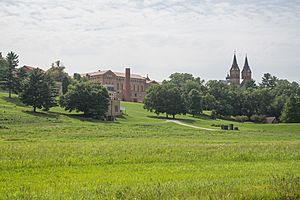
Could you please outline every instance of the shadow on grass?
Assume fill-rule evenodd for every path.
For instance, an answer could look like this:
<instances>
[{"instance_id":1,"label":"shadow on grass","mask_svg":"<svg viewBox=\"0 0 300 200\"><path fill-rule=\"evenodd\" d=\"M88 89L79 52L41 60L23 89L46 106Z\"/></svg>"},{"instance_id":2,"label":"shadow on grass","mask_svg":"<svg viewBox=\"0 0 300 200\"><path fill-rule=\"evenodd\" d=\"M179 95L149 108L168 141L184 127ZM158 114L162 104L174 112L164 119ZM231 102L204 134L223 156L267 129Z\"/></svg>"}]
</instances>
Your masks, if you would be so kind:
<instances>
[{"instance_id":1,"label":"shadow on grass","mask_svg":"<svg viewBox=\"0 0 300 200\"><path fill-rule=\"evenodd\" d=\"M164 116L147 116L147 117L155 119L167 120L175 120L180 121L185 123L189 123L192 124L196 122L196 120L190 119L184 119L176 117L177 118L173 119L172 117L167 118Z\"/></svg>"},{"instance_id":2,"label":"shadow on grass","mask_svg":"<svg viewBox=\"0 0 300 200\"><path fill-rule=\"evenodd\" d=\"M200 115L195 115L194 118L206 120L212 120L209 115L202 114Z\"/></svg>"},{"instance_id":3,"label":"shadow on grass","mask_svg":"<svg viewBox=\"0 0 300 200\"><path fill-rule=\"evenodd\" d=\"M73 113L62 113L50 111L46 112L54 115L57 116L59 115L64 116L65 116L69 118L80 120L80 121L85 122L102 123L118 123L120 122L114 121L115 122L111 121L105 121L101 119L93 118L80 113L77 114Z\"/></svg>"},{"instance_id":4,"label":"shadow on grass","mask_svg":"<svg viewBox=\"0 0 300 200\"><path fill-rule=\"evenodd\" d=\"M15 104L16 106L23 107L28 107L22 103L19 99L19 98L14 96L14 97L9 98L7 95L7 97L5 96L0 98L2 98L2 99L8 102Z\"/></svg>"},{"instance_id":5,"label":"shadow on grass","mask_svg":"<svg viewBox=\"0 0 300 200\"><path fill-rule=\"evenodd\" d=\"M58 114L56 114L48 112L41 112L25 111L24 110L21 112L32 115L33 116L48 118L57 118L58 116Z\"/></svg>"},{"instance_id":6,"label":"shadow on grass","mask_svg":"<svg viewBox=\"0 0 300 200\"><path fill-rule=\"evenodd\" d=\"M117 118L122 119L127 119L127 116L126 118L127 115L120 115L122 116L118 116Z\"/></svg>"},{"instance_id":7,"label":"shadow on grass","mask_svg":"<svg viewBox=\"0 0 300 200\"><path fill-rule=\"evenodd\" d=\"M149 116L149 115L146 117L155 119L159 119L166 120L171 118L167 118L164 116Z\"/></svg>"}]
</instances>

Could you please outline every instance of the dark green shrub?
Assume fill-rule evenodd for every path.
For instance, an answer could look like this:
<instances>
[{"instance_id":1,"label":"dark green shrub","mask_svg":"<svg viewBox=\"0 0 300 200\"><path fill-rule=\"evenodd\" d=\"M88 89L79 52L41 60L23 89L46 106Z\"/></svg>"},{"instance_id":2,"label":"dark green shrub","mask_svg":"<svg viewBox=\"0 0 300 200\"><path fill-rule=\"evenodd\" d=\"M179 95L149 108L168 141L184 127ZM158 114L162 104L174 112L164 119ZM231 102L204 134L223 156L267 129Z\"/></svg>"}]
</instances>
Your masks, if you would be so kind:
<instances>
[{"instance_id":1,"label":"dark green shrub","mask_svg":"<svg viewBox=\"0 0 300 200\"><path fill-rule=\"evenodd\" d=\"M252 122L261 123L265 120L266 116L264 115L252 115L250 118L250 119Z\"/></svg>"},{"instance_id":2,"label":"dark green shrub","mask_svg":"<svg viewBox=\"0 0 300 200\"><path fill-rule=\"evenodd\" d=\"M248 121L250 119L246 116L242 115L243 116L237 116L235 117L235 121L242 122Z\"/></svg>"}]
</instances>

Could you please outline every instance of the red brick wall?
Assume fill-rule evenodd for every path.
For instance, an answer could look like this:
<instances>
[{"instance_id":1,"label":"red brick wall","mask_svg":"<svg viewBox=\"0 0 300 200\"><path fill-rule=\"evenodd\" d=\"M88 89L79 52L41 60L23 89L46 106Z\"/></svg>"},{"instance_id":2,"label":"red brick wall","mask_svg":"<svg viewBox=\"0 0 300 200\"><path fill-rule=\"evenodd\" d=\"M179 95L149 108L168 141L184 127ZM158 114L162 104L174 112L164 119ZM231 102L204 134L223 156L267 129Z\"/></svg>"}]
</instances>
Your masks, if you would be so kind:
<instances>
[{"instance_id":1,"label":"red brick wall","mask_svg":"<svg viewBox=\"0 0 300 200\"><path fill-rule=\"evenodd\" d=\"M131 90L130 75L130 68L126 68L125 71L125 81L124 86L125 84L124 93L124 100L127 101L131 101Z\"/></svg>"}]
</instances>

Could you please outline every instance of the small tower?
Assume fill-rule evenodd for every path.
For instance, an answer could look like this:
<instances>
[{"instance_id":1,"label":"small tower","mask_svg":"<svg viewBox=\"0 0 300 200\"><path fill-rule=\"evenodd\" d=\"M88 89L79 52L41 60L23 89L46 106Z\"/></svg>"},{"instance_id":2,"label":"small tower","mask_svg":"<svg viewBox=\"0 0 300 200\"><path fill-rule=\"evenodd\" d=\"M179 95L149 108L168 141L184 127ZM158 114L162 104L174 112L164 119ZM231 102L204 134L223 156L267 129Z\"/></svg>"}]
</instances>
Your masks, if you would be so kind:
<instances>
[{"instance_id":1,"label":"small tower","mask_svg":"<svg viewBox=\"0 0 300 200\"><path fill-rule=\"evenodd\" d=\"M150 81L150 79L147 73L146 81Z\"/></svg>"},{"instance_id":2,"label":"small tower","mask_svg":"<svg viewBox=\"0 0 300 200\"><path fill-rule=\"evenodd\" d=\"M131 79L130 68L126 68L125 71L125 75L124 86L125 84L124 93L124 98L123 96L124 101L126 101L130 102L131 100Z\"/></svg>"},{"instance_id":3,"label":"small tower","mask_svg":"<svg viewBox=\"0 0 300 200\"><path fill-rule=\"evenodd\" d=\"M233 63L231 68L230 71L230 84L235 84L239 85L240 83L240 70L237 63L236 54L234 53Z\"/></svg>"},{"instance_id":4,"label":"small tower","mask_svg":"<svg viewBox=\"0 0 300 200\"><path fill-rule=\"evenodd\" d=\"M243 82L241 83L247 82L245 81L250 81L252 78L252 73L248 63L247 55L246 54L244 66L242 72L242 76Z\"/></svg>"}]
</instances>

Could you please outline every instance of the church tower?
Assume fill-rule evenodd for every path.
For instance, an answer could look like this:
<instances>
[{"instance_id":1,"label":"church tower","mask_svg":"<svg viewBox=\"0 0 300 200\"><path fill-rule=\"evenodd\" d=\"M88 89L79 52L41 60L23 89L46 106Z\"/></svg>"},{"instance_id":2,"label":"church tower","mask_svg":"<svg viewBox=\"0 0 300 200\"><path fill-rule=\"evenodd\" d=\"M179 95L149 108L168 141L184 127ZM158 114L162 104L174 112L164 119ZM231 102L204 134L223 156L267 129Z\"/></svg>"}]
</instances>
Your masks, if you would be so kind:
<instances>
[{"instance_id":1,"label":"church tower","mask_svg":"<svg viewBox=\"0 0 300 200\"><path fill-rule=\"evenodd\" d=\"M230 71L230 84L235 84L239 85L240 83L240 70L237 63L236 54L234 53L233 63L231 68Z\"/></svg>"},{"instance_id":2,"label":"church tower","mask_svg":"<svg viewBox=\"0 0 300 200\"><path fill-rule=\"evenodd\" d=\"M252 79L252 73L248 63L247 55L246 54L244 66L242 72L242 79L243 79L242 83L246 83L244 82L249 81Z\"/></svg>"}]
</instances>

